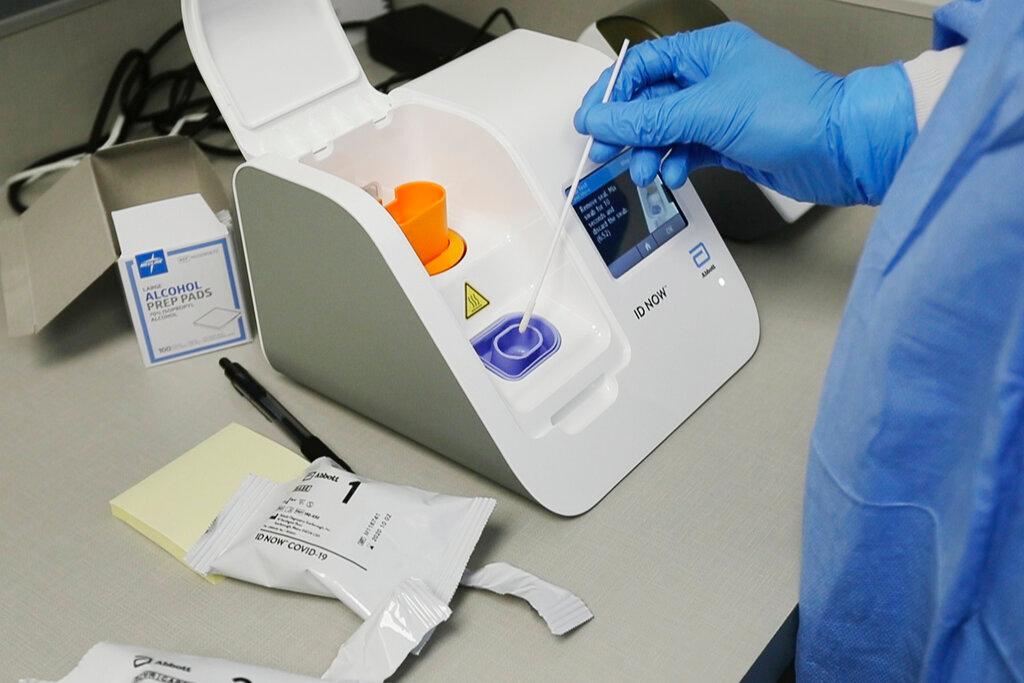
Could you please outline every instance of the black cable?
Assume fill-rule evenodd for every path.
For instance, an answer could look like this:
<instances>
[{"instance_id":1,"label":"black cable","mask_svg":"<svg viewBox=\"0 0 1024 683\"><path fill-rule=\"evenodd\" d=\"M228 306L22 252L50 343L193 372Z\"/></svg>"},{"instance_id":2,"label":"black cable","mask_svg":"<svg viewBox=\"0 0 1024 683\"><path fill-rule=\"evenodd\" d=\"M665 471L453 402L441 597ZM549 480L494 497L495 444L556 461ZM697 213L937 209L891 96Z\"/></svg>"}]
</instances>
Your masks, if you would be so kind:
<instances>
[{"instance_id":1,"label":"black cable","mask_svg":"<svg viewBox=\"0 0 1024 683\"><path fill-rule=\"evenodd\" d=\"M79 154L88 153L90 149L89 143L67 148L51 154L36 161L29 168L33 168L51 163ZM27 206L20 200L20 191L26 183L26 180L19 180L9 185L7 189L7 196L8 202L14 211L20 214L27 210Z\"/></svg>"},{"instance_id":2,"label":"black cable","mask_svg":"<svg viewBox=\"0 0 1024 683\"><path fill-rule=\"evenodd\" d=\"M112 137L107 125L115 111L125 118L114 144L128 139L137 127L147 126L158 134L167 135L177 122L190 113L204 113L202 120L185 123L180 133L192 138L203 151L216 156L239 156L239 149L216 146L198 138L206 132L228 130L212 98L206 92L202 78L195 64L159 72L153 71L153 61L183 30L183 24L179 22L164 32L147 50L133 49L124 54L116 65L99 104L87 142L48 155L27 166L26 171L76 155L94 153ZM28 208L20 196L28 180L12 182L7 188L7 200L14 212L23 213ZM166 105L153 106L161 92L166 92ZM200 95L195 94L200 88L205 91Z\"/></svg>"},{"instance_id":3,"label":"black cable","mask_svg":"<svg viewBox=\"0 0 1024 683\"><path fill-rule=\"evenodd\" d=\"M509 10L504 7L500 7L493 11L479 28L473 39L471 39L467 45L453 55L450 59L454 59L472 50L479 46L480 42L487 34L488 30L495 21L500 17L504 17L509 25L510 29L514 30L518 28L518 24Z\"/></svg>"},{"instance_id":4,"label":"black cable","mask_svg":"<svg viewBox=\"0 0 1024 683\"><path fill-rule=\"evenodd\" d=\"M104 142L104 130L116 97L121 87L121 83L145 58L145 54L140 50L132 49L120 59L108 84L93 123L89 138L89 147L97 148Z\"/></svg>"},{"instance_id":5,"label":"black cable","mask_svg":"<svg viewBox=\"0 0 1024 683\"><path fill-rule=\"evenodd\" d=\"M490 28L498 18L505 18L511 30L518 29L518 24L510 10L504 7L499 7L492 12L480 26L472 39L464 46L451 55L439 61L433 68L435 68L455 59L478 47ZM422 76L430 69L417 72L398 73L374 85L377 90L387 93L398 84Z\"/></svg>"}]
</instances>

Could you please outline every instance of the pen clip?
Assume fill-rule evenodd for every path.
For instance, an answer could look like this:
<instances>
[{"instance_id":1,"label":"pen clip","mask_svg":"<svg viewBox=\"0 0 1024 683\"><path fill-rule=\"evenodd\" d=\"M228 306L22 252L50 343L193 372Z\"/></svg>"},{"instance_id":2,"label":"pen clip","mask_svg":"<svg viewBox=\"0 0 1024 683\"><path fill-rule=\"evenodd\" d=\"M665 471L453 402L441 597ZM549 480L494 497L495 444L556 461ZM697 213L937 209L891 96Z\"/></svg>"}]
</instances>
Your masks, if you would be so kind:
<instances>
[{"instance_id":1,"label":"pen clip","mask_svg":"<svg viewBox=\"0 0 1024 683\"><path fill-rule=\"evenodd\" d=\"M231 382L233 388L252 405L269 421L273 422L276 418L261 403L256 400L247 392L242 390L235 382Z\"/></svg>"}]
</instances>

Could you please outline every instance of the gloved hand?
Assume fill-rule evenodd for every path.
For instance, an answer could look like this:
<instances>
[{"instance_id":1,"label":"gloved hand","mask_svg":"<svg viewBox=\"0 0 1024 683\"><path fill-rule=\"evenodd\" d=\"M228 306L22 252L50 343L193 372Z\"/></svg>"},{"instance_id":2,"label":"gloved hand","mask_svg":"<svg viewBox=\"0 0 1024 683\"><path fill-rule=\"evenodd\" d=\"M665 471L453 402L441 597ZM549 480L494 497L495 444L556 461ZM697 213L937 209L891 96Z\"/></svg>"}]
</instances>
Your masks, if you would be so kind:
<instances>
[{"instance_id":1,"label":"gloved hand","mask_svg":"<svg viewBox=\"0 0 1024 683\"><path fill-rule=\"evenodd\" d=\"M862 69L843 77L819 70L741 24L731 23L642 43L628 50L609 104L601 104L610 69L591 87L575 117L577 131L595 136L591 158L599 164L610 159L625 146L631 146L631 176L640 187L652 182L660 166L663 179L673 188L682 185L691 171L709 165L725 166L795 199L831 204L880 203L917 131L911 87L900 63Z\"/></svg>"}]
</instances>

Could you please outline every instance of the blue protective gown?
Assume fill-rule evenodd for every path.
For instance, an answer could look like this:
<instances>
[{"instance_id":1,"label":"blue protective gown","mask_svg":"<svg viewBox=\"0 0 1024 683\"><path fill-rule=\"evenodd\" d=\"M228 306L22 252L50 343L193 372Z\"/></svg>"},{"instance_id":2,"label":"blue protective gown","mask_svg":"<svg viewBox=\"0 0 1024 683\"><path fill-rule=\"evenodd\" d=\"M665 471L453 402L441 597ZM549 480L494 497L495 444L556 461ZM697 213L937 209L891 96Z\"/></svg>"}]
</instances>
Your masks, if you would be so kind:
<instances>
[{"instance_id":1,"label":"blue protective gown","mask_svg":"<svg viewBox=\"0 0 1024 683\"><path fill-rule=\"evenodd\" d=\"M1024 681L1024 2L1018 0L955 3L936 12L936 48L969 40L963 59L931 117L905 159L883 203L861 259L824 388L807 471L797 672L800 681Z\"/></svg>"}]
</instances>

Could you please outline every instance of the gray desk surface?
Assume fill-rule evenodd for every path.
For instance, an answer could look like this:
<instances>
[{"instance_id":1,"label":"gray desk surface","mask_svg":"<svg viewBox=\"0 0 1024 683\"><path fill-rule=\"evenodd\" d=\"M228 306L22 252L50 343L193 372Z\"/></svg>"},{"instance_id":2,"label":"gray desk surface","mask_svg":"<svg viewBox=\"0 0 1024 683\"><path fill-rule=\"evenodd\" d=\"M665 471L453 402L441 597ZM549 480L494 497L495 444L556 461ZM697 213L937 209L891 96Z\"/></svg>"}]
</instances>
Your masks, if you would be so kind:
<instances>
[{"instance_id":1,"label":"gray desk surface","mask_svg":"<svg viewBox=\"0 0 1024 683\"><path fill-rule=\"evenodd\" d=\"M817 210L787 233L758 243L731 246L759 307L763 340L754 358L589 514L564 520L272 372L255 344L230 351L321 436L368 476L446 492L494 496L500 502L471 563L506 560L575 590L595 612L595 620L563 639L555 639L523 602L462 590L453 601L454 614L425 652L400 670L403 680L669 680L734 681L742 677L796 604L803 472L819 390L852 273L873 214L870 209ZM110 273L36 337L9 340L0 328L0 633L0 678L63 676L94 641L110 640L233 659L319 676L358 622L356 616L332 600L274 591L230 581L212 587L109 514L109 499L233 420L284 443L286 439L229 388L212 355L144 370L118 283Z\"/></svg>"}]
</instances>

